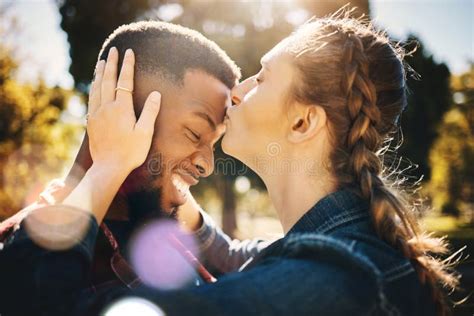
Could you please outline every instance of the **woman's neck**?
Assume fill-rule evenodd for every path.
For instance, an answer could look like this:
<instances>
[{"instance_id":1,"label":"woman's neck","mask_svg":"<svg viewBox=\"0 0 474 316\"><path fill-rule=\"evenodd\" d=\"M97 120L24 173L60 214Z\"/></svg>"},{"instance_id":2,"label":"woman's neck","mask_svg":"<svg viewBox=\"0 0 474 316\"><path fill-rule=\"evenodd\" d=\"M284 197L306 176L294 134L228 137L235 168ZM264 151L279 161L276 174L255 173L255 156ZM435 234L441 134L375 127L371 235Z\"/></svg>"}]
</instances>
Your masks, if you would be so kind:
<instances>
[{"instance_id":1,"label":"woman's neck","mask_svg":"<svg viewBox=\"0 0 474 316\"><path fill-rule=\"evenodd\" d=\"M304 214L308 211L321 199L332 192L333 192L333 189L322 183L318 185L315 180L307 177L295 176L289 174L285 177L281 177L269 181L265 181L268 189L269 195L276 210L285 235Z\"/></svg>"},{"instance_id":2,"label":"woman's neck","mask_svg":"<svg viewBox=\"0 0 474 316\"><path fill-rule=\"evenodd\" d=\"M291 157L292 165L303 167L301 168L289 168L293 170L278 170L278 171L260 175L266 186L273 204L276 210L285 235L303 215L311 209L318 201L336 190L336 183L326 170L323 165L318 164L313 155L302 155L298 154ZM309 161L313 162L310 164L306 163Z\"/></svg>"}]
</instances>

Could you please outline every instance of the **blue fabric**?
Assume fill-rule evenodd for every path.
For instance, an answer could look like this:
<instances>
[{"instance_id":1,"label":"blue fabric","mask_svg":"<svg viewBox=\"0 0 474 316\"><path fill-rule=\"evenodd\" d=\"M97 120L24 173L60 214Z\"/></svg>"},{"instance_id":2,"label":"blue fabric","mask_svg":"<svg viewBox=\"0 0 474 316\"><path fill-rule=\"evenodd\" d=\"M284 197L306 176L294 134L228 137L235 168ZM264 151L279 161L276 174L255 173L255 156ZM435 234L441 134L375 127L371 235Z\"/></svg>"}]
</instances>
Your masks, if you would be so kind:
<instances>
[{"instance_id":1,"label":"blue fabric","mask_svg":"<svg viewBox=\"0 0 474 316\"><path fill-rule=\"evenodd\" d=\"M37 245L30 237L23 221L5 242L0 253L0 315L43 315L60 314L65 315L76 302L78 290L89 286L89 271L93 258L91 249L94 249L98 228L96 220L88 213L72 209L73 212L81 214L82 220L88 221L88 231L83 238L75 240L73 247L62 251L56 251L48 250ZM46 224L41 229L55 229ZM42 211L39 209L32 212Z\"/></svg>"},{"instance_id":2,"label":"blue fabric","mask_svg":"<svg viewBox=\"0 0 474 316\"><path fill-rule=\"evenodd\" d=\"M401 253L377 237L372 225L367 203L349 190L341 190L323 198L303 216L285 236L266 247L251 247L253 256L239 269L243 272L226 273L216 284L208 284L198 287L166 292L144 287L134 291L116 287L101 291L92 296L88 295L82 300L77 313L99 313L112 301L132 295L150 300L164 310L167 315L391 315L435 315L434 305L429 296L429 291L421 285L411 264Z\"/></svg>"},{"instance_id":3,"label":"blue fabric","mask_svg":"<svg viewBox=\"0 0 474 316\"><path fill-rule=\"evenodd\" d=\"M240 268L241 272L233 272L223 275L216 283L170 291L161 291L143 286L135 290L130 290L121 286L104 287L95 293L84 292L80 295L82 283L76 280L77 300L66 307L59 304L53 307L61 312L68 308L68 314L84 315L88 314L97 315L118 299L130 296L148 299L164 310L167 315L435 315L434 305L429 296L429 291L421 285L411 263L398 251L377 237L372 225L367 203L349 190L342 190L324 197L306 213L284 237L259 250ZM94 248L89 248L89 254L84 253L82 249L75 253L83 255L86 259L78 261L86 265L90 263L88 259ZM86 240L94 239L98 231L91 229ZM60 289L62 282L56 281L55 286ZM76 272L87 271L87 265Z\"/></svg>"}]
</instances>

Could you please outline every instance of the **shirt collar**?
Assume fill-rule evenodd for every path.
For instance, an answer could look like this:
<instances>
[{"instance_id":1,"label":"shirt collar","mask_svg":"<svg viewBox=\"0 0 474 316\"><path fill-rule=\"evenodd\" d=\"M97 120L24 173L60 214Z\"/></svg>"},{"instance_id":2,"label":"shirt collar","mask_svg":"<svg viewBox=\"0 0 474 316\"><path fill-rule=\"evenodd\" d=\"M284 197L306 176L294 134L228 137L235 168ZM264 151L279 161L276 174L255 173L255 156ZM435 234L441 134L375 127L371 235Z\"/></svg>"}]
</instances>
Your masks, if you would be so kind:
<instances>
[{"instance_id":1,"label":"shirt collar","mask_svg":"<svg viewBox=\"0 0 474 316\"><path fill-rule=\"evenodd\" d=\"M350 221L361 218L369 217L369 205L365 200L349 189L342 189L326 196L317 202L309 211L304 214L290 230L287 235L294 233L314 232L319 233L328 233L345 224Z\"/></svg>"}]
</instances>

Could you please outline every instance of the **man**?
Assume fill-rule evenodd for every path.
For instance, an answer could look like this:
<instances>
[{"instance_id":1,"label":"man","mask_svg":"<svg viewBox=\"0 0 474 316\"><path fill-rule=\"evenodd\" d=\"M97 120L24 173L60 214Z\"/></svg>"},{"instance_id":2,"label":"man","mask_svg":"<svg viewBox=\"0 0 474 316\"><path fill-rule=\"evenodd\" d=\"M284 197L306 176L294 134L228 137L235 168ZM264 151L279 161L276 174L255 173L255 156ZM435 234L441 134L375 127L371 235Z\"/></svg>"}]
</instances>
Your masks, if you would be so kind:
<instances>
[{"instance_id":1,"label":"man","mask_svg":"<svg viewBox=\"0 0 474 316\"><path fill-rule=\"evenodd\" d=\"M150 151L144 164L132 172L123 184L107 213L102 229L97 238L93 266L93 272L91 285L96 286L110 281L128 283L123 278L131 277L133 282L133 271L125 270L125 276L119 274L111 264L111 260L115 260L117 251L112 248L115 239L118 243L119 260L125 252L128 240L133 231L147 218L168 215L175 216L177 207L185 203L187 192L190 186L197 184L200 178L209 176L212 172L214 163L213 147L224 131L222 123L225 113L226 107L230 105L230 90L240 78L240 71L232 60L214 43L195 31L172 24L160 22L139 22L119 27L104 43L98 58L105 60L111 47L117 47L120 56L119 69L125 52L130 47L135 53L136 61L133 97L136 115L140 114L147 96L153 91L158 90L162 94L161 109L155 125L155 131ZM66 178L65 185L56 183L43 194L41 202L28 208L17 216L2 223L0 229L0 242L10 236L28 211L44 204L59 202L75 185L92 164L86 135L70 173ZM123 260L117 264L123 266Z\"/></svg>"},{"instance_id":2,"label":"man","mask_svg":"<svg viewBox=\"0 0 474 316\"><path fill-rule=\"evenodd\" d=\"M233 61L214 43L195 31L172 24L159 22L140 22L119 27L105 42L99 54L99 59L105 59L111 47L117 47L120 56L119 69L125 50L131 48L136 54L136 70L133 96L135 109L138 116L148 95L156 89L162 93L162 106L156 122L154 139L147 160L128 177L112 204L106 217L105 223L110 229L118 242L121 252L125 253L130 235L145 218L160 216L167 214L175 215L177 207L185 203L189 187L198 183L200 177L207 177L212 173L214 164L213 147L224 131L223 123L226 107L230 105L230 90L240 78L239 70ZM112 273L109 262L113 254L107 238L101 233L97 241L95 262L93 278L93 283L98 284L115 278L116 273ZM87 140L82 145L74 166L68 177L67 184L72 187L77 180L81 178L81 171L89 168L91 164Z\"/></svg>"}]
</instances>

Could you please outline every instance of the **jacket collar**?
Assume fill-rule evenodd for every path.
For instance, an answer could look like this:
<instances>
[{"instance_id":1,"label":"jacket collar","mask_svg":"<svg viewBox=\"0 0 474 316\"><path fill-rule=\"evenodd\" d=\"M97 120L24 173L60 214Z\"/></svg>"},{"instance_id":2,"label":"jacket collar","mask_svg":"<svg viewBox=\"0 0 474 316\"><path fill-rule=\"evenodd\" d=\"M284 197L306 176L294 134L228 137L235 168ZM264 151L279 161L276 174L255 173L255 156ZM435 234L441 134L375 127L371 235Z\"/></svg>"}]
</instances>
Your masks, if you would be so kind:
<instances>
[{"instance_id":1,"label":"jacket collar","mask_svg":"<svg viewBox=\"0 0 474 316\"><path fill-rule=\"evenodd\" d=\"M349 189L341 189L326 196L317 202L309 211L304 214L290 230L287 234L287 236L294 233L303 233L307 232L324 233L328 233L354 220L369 217L369 205L365 200Z\"/></svg>"}]
</instances>

